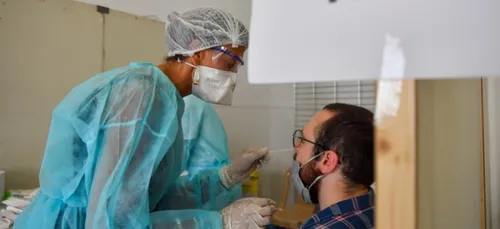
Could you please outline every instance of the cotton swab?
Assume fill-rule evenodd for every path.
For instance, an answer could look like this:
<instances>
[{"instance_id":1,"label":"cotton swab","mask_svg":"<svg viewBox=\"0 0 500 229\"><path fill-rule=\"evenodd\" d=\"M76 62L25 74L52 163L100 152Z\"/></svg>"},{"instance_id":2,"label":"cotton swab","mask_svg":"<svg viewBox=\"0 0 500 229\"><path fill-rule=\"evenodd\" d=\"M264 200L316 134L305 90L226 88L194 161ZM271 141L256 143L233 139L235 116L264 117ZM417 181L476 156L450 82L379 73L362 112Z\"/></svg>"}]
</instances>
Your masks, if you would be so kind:
<instances>
[{"instance_id":1,"label":"cotton swab","mask_svg":"<svg viewBox=\"0 0 500 229\"><path fill-rule=\"evenodd\" d=\"M267 163L270 159L271 154L279 153L284 152L293 151L293 148L288 148L290 149L285 149L271 150L270 149L269 154L259 160L257 167L258 168L260 168L262 165Z\"/></svg>"},{"instance_id":2,"label":"cotton swab","mask_svg":"<svg viewBox=\"0 0 500 229\"><path fill-rule=\"evenodd\" d=\"M268 151L271 153L277 153L291 151L294 149L292 148L288 148L290 149L281 149Z\"/></svg>"}]
</instances>

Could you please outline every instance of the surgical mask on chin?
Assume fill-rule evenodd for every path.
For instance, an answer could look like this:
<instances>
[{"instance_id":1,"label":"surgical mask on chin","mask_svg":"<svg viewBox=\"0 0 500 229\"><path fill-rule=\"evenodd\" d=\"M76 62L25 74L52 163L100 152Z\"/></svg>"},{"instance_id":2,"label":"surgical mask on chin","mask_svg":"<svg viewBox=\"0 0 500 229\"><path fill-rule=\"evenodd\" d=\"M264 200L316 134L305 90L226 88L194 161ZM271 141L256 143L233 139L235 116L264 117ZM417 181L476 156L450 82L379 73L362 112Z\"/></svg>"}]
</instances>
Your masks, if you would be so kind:
<instances>
[{"instance_id":1,"label":"surgical mask on chin","mask_svg":"<svg viewBox=\"0 0 500 229\"><path fill-rule=\"evenodd\" d=\"M305 187L304 183L300 177L300 169L321 155L322 155L322 153L313 157L301 166L300 166L298 162L294 159L292 163L292 168L291 172L292 180L295 190L300 194L302 198L306 203L313 204L317 204L317 198L314 202L311 197L311 189L319 180L325 176L326 175L321 175L315 178L313 182L307 187Z\"/></svg>"},{"instance_id":2,"label":"surgical mask on chin","mask_svg":"<svg viewBox=\"0 0 500 229\"><path fill-rule=\"evenodd\" d=\"M190 66L195 68L193 76L192 94L205 101L210 103L228 106L232 104L233 97L233 93L236 85L235 78L236 80L236 73L221 70L204 66L195 66L189 63L185 62L184 63Z\"/></svg>"}]
</instances>

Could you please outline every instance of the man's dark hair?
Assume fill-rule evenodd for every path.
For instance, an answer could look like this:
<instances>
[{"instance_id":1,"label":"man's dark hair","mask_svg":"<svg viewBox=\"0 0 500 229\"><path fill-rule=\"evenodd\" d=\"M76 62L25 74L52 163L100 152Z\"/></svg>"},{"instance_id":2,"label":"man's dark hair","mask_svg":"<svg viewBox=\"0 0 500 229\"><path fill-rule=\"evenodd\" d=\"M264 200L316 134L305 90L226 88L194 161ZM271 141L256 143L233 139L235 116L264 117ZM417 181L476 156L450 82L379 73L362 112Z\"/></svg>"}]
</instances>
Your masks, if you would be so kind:
<instances>
[{"instance_id":1,"label":"man's dark hair","mask_svg":"<svg viewBox=\"0 0 500 229\"><path fill-rule=\"evenodd\" d=\"M331 111L334 115L319 127L316 142L318 144L315 148L315 155L327 150L333 150L339 155L339 165L345 181L348 187L354 187L361 186L368 187L374 182L374 136L373 113L366 109L358 106L340 103L334 103L325 106L323 110Z\"/></svg>"}]
</instances>

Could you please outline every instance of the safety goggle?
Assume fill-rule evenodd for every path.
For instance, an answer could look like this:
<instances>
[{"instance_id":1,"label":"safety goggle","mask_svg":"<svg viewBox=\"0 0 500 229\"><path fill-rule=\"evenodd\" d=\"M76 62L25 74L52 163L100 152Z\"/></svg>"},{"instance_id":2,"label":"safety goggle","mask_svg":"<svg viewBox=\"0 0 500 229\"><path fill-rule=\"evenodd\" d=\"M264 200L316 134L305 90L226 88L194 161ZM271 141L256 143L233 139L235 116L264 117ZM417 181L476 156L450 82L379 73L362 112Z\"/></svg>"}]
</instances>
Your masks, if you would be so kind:
<instances>
[{"instance_id":1,"label":"safety goggle","mask_svg":"<svg viewBox=\"0 0 500 229\"><path fill-rule=\"evenodd\" d=\"M213 55L212 59L214 63L218 69L233 72L238 72L239 68L244 65L244 63L243 58L233 53L223 46L219 46L221 47L212 47L211 50L213 50L217 51L217 53Z\"/></svg>"}]
</instances>

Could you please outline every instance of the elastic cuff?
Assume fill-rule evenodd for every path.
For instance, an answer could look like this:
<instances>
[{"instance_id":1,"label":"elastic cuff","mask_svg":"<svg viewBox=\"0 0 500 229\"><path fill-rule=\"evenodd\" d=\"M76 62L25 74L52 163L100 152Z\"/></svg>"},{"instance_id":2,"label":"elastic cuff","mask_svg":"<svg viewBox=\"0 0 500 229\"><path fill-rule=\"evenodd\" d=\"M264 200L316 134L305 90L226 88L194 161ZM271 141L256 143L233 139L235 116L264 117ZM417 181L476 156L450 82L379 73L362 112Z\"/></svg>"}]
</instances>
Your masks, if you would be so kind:
<instances>
[{"instance_id":1,"label":"elastic cuff","mask_svg":"<svg viewBox=\"0 0 500 229\"><path fill-rule=\"evenodd\" d=\"M228 174L227 169L228 171L228 166L226 166L219 169L219 177L223 186L228 190L232 188L233 187L233 183Z\"/></svg>"}]
</instances>

